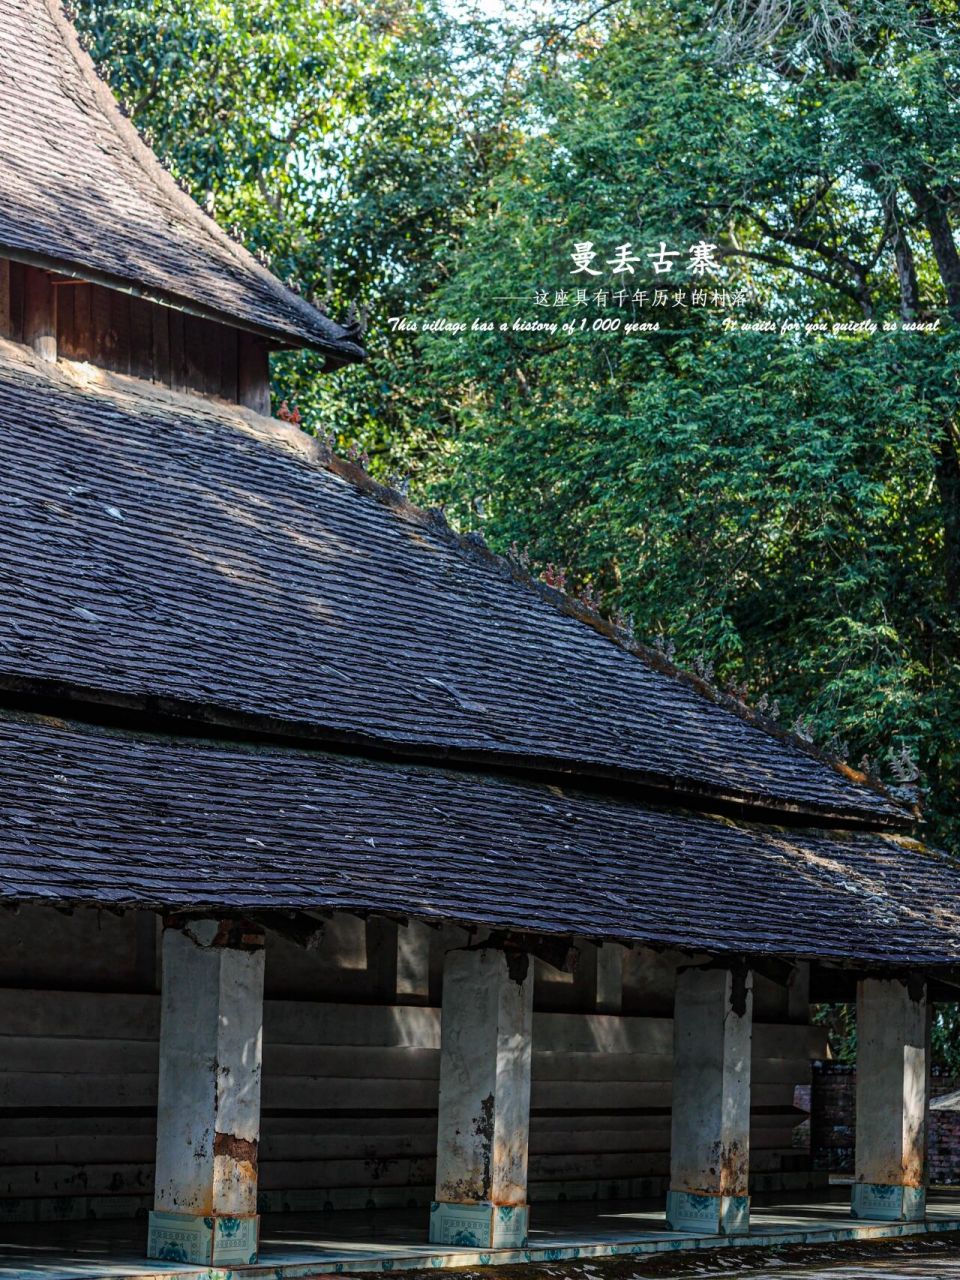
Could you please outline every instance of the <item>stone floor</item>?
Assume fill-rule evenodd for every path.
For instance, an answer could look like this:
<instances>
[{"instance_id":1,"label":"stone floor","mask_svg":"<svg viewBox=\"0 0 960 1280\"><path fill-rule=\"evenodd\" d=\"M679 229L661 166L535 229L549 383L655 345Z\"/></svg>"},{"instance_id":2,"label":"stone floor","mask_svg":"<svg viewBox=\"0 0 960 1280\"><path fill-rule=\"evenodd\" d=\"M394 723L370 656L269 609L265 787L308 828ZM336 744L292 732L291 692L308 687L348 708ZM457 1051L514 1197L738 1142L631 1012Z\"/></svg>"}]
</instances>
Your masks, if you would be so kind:
<instances>
[{"instance_id":1,"label":"stone floor","mask_svg":"<svg viewBox=\"0 0 960 1280\"><path fill-rule=\"evenodd\" d=\"M644 1255L666 1251L729 1247L730 1239L666 1231L661 1208L631 1209L623 1203L571 1203L533 1205L529 1246L521 1251L457 1250L426 1244L423 1210L270 1215L263 1218L259 1264L229 1270L145 1261L142 1256L147 1224L139 1220L6 1225L0 1237L0 1275L6 1280L89 1280L98 1276L115 1280L173 1280L242 1280L294 1280L320 1274L436 1268L463 1268L519 1262L537 1262ZM960 1231L960 1193L932 1193L926 1222L913 1224L868 1223L851 1221L845 1202L801 1202L753 1207L750 1239L736 1237L737 1247L827 1243Z\"/></svg>"}]
</instances>

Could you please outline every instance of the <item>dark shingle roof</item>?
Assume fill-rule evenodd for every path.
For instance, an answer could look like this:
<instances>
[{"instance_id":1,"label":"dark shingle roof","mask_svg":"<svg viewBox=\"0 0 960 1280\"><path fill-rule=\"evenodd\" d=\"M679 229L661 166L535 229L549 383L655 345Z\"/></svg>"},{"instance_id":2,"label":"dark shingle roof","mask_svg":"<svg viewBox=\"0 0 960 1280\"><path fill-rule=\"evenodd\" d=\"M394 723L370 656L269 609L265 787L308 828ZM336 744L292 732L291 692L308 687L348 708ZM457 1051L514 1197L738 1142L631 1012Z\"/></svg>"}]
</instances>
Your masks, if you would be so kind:
<instances>
[{"instance_id":1,"label":"dark shingle roof","mask_svg":"<svg viewBox=\"0 0 960 1280\"><path fill-rule=\"evenodd\" d=\"M246 251L227 236L176 185L116 106L55 0L0 0L0 106L5 124L0 133L0 252L192 309L287 344L317 347L342 361L360 359L363 352L345 331L279 282Z\"/></svg>"},{"instance_id":2,"label":"dark shingle roof","mask_svg":"<svg viewBox=\"0 0 960 1280\"><path fill-rule=\"evenodd\" d=\"M290 426L96 371L40 364L23 348L7 342L0 354L0 687L86 691L96 697L245 725L394 750L618 777L688 795L727 797L852 821L903 822L907 816L886 798L714 704L679 680L658 671L542 598L486 553L465 548L445 529L404 503L393 508L329 471L315 442Z\"/></svg>"},{"instance_id":3,"label":"dark shingle roof","mask_svg":"<svg viewBox=\"0 0 960 1280\"><path fill-rule=\"evenodd\" d=\"M315 752L130 735L59 722L0 716L0 899L191 908L368 910L490 926L675 946L698 951L856 960L878 964L955 964L960 952L960 872L945 859L880 835L761 829L535 782Z\"/></svg>"}]
</instances>

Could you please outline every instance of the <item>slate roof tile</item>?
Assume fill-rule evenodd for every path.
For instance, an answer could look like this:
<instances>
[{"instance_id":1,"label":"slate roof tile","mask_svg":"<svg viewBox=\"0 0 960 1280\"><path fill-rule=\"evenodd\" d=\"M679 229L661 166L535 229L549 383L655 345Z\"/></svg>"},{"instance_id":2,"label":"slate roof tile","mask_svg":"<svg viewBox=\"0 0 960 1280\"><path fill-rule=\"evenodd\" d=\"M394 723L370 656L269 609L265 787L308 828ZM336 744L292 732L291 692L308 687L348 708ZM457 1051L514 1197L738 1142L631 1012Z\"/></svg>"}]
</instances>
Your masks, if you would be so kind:
<instances>
[{"instance_id":1,"label":"slate roof tile","mask_svg":"<svg viewBox=\"0 0 960 1280\"><path fill-rule=\"evenodd\" d=\"M338 476L304 433L248 412L80 366L43 364L16 343L0 344L0 686L82 691L87 695L362 746L617 777L678 792L726 797L853 821L907 823L910 816L873 789L853 783L791 742L775 738L631 654L518 581L495 558L472 550L410 506L393 507Z\"/></svg>"},{"instance_id":2,"label":"slate roof tile","mask_svg":"<svg viewBox=\"0 0 960 1280\"><path fill-rule=\"evenodd\" d=\"M721 954L855 960L875 965L955 965L960 954L960 871L948 860L890 836L757 827L527 780L296 749L133 734L22 715L0 717L0 900L57 900L73 904L243 910L300 909L394 913L475 925L646 943Z\"/></svg>"},{"instance_id":3,"label":"slate roof tile","mask_svg":"<svg viewBox=\"0 0 960 1280\"><path fill-rule=\"evenodd\" d=\"M252 255L229 238L175 183L116 106L55 0L0 0L0 107L5 125L0 132L0 252L200 311L290 345L317 347L342 361L362 359L362 350L344 329L279 282Z\"/></svg>"}]
</instances>

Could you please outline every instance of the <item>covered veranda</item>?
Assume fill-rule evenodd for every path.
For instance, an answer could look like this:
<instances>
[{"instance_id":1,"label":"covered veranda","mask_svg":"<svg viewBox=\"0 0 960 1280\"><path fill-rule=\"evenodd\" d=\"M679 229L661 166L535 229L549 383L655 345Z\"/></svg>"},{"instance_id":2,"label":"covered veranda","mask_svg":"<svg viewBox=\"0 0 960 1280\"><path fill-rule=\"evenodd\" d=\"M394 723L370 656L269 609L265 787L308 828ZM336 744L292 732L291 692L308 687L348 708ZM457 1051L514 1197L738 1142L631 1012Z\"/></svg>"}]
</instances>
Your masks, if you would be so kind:
<instances>
[{"instance_id":1,"label":"covered veranda","mask_svg":"<svg viewBox=\"0 0 960 1280\"><path fill-rule=\"evenodd\" d=\"M4 1225L4 1273L65 1275L305 1275L331 1270L463 1265L688 1248L730 1241L786 1245L960 1228L960 1203L925 1200L930 1007L956 993L958 877L944 858L884 834L767 828L518 781L376 764L295 751L259 753L30 721L10 724L11 745L29 736L29 750L7 752L4 768L20 801L5 857L20 901L154 910L163 917L157 1007L148 1015L137 999L59 1002L63 1026L46 1029L68 1055L109 1016L121 1041L135 1018L159 1068L147 1093L117 1075L118 1102L150 1108L157 1120L149 1215L109 1224L106 1206L91 1201L81 1221ZM417 1104L436 1116L432 1156L425 1168L433 1204L368 1214L271 1215L259 1183L264 1057L266 939L281 928L309 944L336 908L405 914L408 920L472 922L473 933L443 950L435 1076L419 1090ZM550 1203L528 1192L536 962L560 965L578 936L627 947L639 940L683 953L671 981L672 1030L665 1048L669 1136L663 1191L653 1204L636 1195L601 1208L598 1201ZM855 1180L838 1203L804 1203L808 1192L786 1192L777 1206L764 1205L751 1170L751 1117L765 1084L751 1078L757 985L813 965L817 999L858 1000L858 1105ZM56 755L55 821L37 809L35 746L41 735ZM111 822L110 862L85 844L91 794ZM42 1106L61 1073L32 1075L24 1057L24 1099ZM642 1091L652 1066L641 1041L629 1041ZM504 836L468 822L476 811L513 824ZM318 771L326 771L322 839L314 826ZM317 1074L301 1091L322 1107L326 1080ZM42 992L21 1009L25 1031L44 1004ZM145 1074L146 1056L127 1044L128 1070ZM104 797L102 778L120 774L125 784ZM60 1099L72 1117L82 1095ZM391 827L378 809L389 794ZM200 826L200 809L219 820ZM245 839L255 829L272 842Z\"/></svg>"}]
</instances>

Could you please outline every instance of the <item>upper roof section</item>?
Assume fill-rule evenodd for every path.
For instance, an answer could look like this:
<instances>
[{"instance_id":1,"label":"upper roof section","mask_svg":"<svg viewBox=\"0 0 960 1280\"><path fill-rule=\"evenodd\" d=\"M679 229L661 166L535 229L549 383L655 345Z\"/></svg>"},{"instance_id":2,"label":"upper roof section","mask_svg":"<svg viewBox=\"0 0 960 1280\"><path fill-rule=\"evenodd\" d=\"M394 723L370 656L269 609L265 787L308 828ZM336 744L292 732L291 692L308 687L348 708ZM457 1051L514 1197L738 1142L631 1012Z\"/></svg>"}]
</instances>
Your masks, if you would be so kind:
<instances>
[{"instance_id":1,"label":"upper roof section","mask_svg":"<svg viewBox=\"0 0 960 1280\"><path fill-rule=\"evenodd\" d=\"M144 296L260 335L278 343L320 349L338 364L361 359L364 353L349 333L279 282L251 254L230 239L175 183L121 112L54 0L0 0L0 254Z\"/></svg>"},{"instance_id":2,"label":"upper roof section","mask_svg":"<svg viewBox=\"0 0 960 1280\"><path fill-rule=\"evenodd\" d=\"M621 780L700 805L718 800L852 824L906 825L911 817L882 795L719 706L676 677L653 668L516 579L501 561L459 539L427 514L338 475L314 440L279 422L78 365L45 365L16 343L0 345L0 688L62 695L381 751Z\"/></svg>"}]
</instances>

